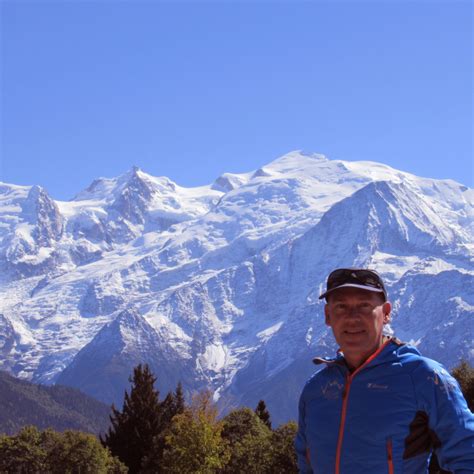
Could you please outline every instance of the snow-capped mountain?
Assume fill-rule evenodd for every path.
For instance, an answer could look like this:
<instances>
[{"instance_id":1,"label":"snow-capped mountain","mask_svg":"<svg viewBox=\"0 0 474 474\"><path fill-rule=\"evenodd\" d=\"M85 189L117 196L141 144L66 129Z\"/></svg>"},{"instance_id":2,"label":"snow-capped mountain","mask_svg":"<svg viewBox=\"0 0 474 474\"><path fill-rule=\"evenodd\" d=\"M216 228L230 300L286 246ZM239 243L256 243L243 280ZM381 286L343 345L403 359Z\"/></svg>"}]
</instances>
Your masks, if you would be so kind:
<instances>
[{"instance_id":1,"label":"snow-capped mountain","mask_svg":"<svg viewBox=\"0 0 474 474\"><path fill-rule=\"evenodd\" d=\"M462 358L474 362L473 320L474 312L474 190L452 181L421 178L377 163L330 160L321 155L292 152L251 173L240 174L225 173L208 186L185 189L164 177L156 178L136 168L115 179L98 179L69 202L54 201L40 186L26 187L7 184L0 185L0 255L2 300L0 304L0 368L41 383L59 382L75 386L104 401L120 403L133 365L147 361L157 376L161 391L173 390L180 379L188 391L211 388L222 408L243 404L253 406L264 397L276 422L295 417L297 398L305 379L314 371L311 360L314 355L331 355L336 348L322 317L323 303L317 300L330 270L343 266L367 266L379 270L385 278L394 307L392 329L398 337L417 345L425 354L438 359L450 368Z\"/></svg>"}]
</instances>

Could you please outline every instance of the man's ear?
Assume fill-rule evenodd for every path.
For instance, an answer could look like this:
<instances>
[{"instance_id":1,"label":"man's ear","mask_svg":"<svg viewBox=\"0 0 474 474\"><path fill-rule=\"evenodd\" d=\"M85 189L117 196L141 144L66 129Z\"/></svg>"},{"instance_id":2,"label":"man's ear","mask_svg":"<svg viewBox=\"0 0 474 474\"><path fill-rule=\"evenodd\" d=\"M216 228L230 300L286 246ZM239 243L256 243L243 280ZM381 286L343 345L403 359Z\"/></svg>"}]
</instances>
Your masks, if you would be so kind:
<instances>
[{"instance_id":1,"label":"man's ear","mask_svg":"<svg viewBox=\"0 0 474 474\"><path fill-rule=\"evenodd\" d=\"M388 301L387 301L383 304L382 308L384 317L384 324L386 324L390 322L391 318L391 312L392 306L390 302Z\"/></svg>"},{"instance_id":2,"label":"man's ear","mask_svg":"<svg viewBox=\"0 0 474 474\"><path fill-rule=\"evenodd\" d=\"M325 304L324 308L325 320L325 324L329 326L331 325L330 322L330 318L328 304Z\"/></svg>"}]
</instances>

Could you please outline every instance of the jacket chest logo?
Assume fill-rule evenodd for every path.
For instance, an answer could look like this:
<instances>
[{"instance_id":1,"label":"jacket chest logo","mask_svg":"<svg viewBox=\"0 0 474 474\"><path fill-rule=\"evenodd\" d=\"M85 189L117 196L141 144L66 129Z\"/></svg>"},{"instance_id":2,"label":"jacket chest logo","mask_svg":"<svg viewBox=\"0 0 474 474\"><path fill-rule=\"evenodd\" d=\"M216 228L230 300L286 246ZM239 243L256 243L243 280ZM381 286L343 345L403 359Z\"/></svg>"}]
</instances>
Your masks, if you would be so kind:
<instances>
[{"instance_id":1,"label":"jacket chest logo","mask_svg":"<svg viewBox=\"0 0 474 474\"><path fill-rule=\"evenodd\" d=\"M336 380L332 380L332 381L327 382L325 386L322 387L321 392L324 398L334 400L340 398L341 396L342 391L344 387L344 384Z\"/></svg>"}]
</instances>

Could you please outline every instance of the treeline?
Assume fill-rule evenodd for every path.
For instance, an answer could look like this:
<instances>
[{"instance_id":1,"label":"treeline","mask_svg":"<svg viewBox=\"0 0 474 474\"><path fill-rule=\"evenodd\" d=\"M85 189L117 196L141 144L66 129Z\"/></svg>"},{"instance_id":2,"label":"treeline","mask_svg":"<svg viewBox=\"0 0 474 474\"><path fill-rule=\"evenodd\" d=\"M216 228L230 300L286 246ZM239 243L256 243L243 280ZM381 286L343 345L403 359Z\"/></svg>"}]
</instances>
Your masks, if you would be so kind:
<instances>
[{"instance_id":1,"label":"treeline","mask_svg":"<svg viewBox=\"0 0 474 474\"><path fill-rule=\"evenodd\" d=\"M189 473L220 473L224 474L247 473L297 473L296 460L293 443L297 428L296 423L290 422L272 431L270 415L262 400L254 410L243 408L234 410L220 420L209 391L195 395L189 405L185 404L181 386L177 386L175 393L169 393L163 401L159 402L159 394L154 388L155 378L146 365L140 365L134 369L130 394L126 393L122 412L114 408L111 418L112 424L102 443L129 468L130 474Z\"/></svg>"},{"instance_id":2,"label":"treeline","mask_svg":"<svg viewBox=\"0 0 474 474\"><path fill-rule=\"evenodd\" d=\"M97 474L124 474L128 472L127 467L116 458L112 456L109 450L103 447L97 437L91 434L69 430L61 433L48 429L41 432L35 426L28 426L21 429L19 433L13 436L0 435L0 473L17 474L49 473L54 474L90 473Z\"/></svg>"},{"instance_id":3,"label":"treeline","mask_svg":"<svg viewBox=\"0 0 474 474\"><path fill-rule=\"evenodd\" d=\"M209 393L202 393L194 397L190 406L185 406L181 386L177 387L176 392L168 394L163 402L158 402L158 393L153 388L155 379L147 367L138 366L134 371L132 391L129 397L126 393L123 411L113 410L112 425L102 444L129 467L131 473L200 473L221 473L226 474L247 473L264 474L268 473L289 474L298 472L293 444L297 429L296 422L289 422L272 431L270 415L262 399L254 411L244 408L234 410L220 420ZM451 372L459 383L471 411L474 410L474 368L464 361ZM429 469L430 474L450 474L440 469L434 454Z\"/></svg>"},{"instance_id":4,"label":"treeline","mask_svg":"<svg viewBox=\"0 0 474 474\"><path fill-rule=\"evenodd\" d=\"M98 434L106 431L109 425L110 406L98 401L74 388L59 385L49 386L38 385L12 376L4 371L0 371L0 433L15 434L24 426L33 425L41 429L52 428L57 431L62 431L69 429Z\"/></svg>"},{"instance_id":5,"label":"treeline","mask_svg":"<svg viewBox=\"0 0 474 474\"><path fill-rule=\"evenodd\" d=\"M206 392L195 395L189 404L185 403L181 386L160 401L159 392L154 389L155 378L146 364L134 368L130 393L126 392L123 407L121 411L112 406L111 425L104 437L99 439L92 435L73 431L58 433L51 430L40 431L33 427L25 427L15 436L0 436L0 473L85 473L110 474L118 473L145 474L175 473L186 474L228 474L247 473L264 474L268 473L287 474L297 473L296 460L293 443L297 428L296 422L290 422L273 429L270 415L262 400L254 410L247 408L235 409L220 420L210 393ZM453 372L468 402L470 409L474 410L474 369L464 361ZM438 466L434 455L430 468L430 474L445 474Z\"/></svg>"}]
</instances>

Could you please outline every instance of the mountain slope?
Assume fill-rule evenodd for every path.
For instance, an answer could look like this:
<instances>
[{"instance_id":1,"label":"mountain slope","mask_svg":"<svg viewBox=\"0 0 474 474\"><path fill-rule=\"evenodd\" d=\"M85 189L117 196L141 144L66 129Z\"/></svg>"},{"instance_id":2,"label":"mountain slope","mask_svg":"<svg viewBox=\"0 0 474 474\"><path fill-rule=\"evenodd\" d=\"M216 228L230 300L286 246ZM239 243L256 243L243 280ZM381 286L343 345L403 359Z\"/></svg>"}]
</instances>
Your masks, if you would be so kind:
<instances>
[{"instance_id":1,"label":"mountain slope","mask_svg":"<svg viewBox=\"0 0 474 474\"><path fill-rule=\"evenodd\" d=\"M323 319L323 304L317 298L331 269L343 266L370 266L383 273L394 305L393 330L452 368L461 356L473 361L473 314L472 291L474 243L474 191L453 181L422 178L376 163L329 160L321 155L292 152L253 172L238 175L225 173L209 186L191 189L181 188L166 178L155 178L135 168L120 177L98 180L71 202L45 206L35 219L24 214L31 190L7 184L0 188L0 202L5 203L0 215L0 265L4 270L0 284L5 297L0 304L0 333L1 367L25 378L44 383L62 382L76 386L103 400L119 402L134 364L147 361L157 374L160 391L170 391L180 379L188 392L211 387L223 409L239 402L253 407L263 395L279 422L295 416L297 393L312 368L311 359L315 354L330 355L336 348ZM34 250L31 258L9 261L10 235L21 232ZM40 241L32 226L40 221L50 237ZM442 350L449 341L450 351ZM284 391L288 400L277 393Z\"/></svg>"},{"instance_id":2,"label":"mountain slope","mask_svg":"<svg viewBox=\"0 0 474 474\"><path fill-rule=\"evenodd\" d=\"M59 431L71 429L94 433L103 433L107 430L109 423L110 406L101 403L75 389L63 386L51 386L51 387L36 385L23 380L19 380L0 370L0 433L13 434L26 425L34 425L41 429L52 428Z\"/></svg>"}]
</instances>

